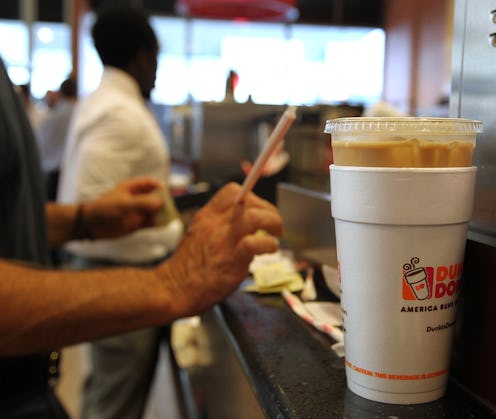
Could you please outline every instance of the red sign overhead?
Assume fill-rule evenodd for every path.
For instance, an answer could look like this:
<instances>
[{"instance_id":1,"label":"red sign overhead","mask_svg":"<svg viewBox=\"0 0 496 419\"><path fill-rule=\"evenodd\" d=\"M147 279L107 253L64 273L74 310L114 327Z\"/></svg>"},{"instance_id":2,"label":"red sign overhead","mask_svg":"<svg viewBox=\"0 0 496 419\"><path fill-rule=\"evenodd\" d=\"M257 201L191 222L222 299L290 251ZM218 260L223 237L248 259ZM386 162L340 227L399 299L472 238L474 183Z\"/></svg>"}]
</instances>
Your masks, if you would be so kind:
<instances>
[{"instance_id":1,"label":"red sign overhead","mask_svg":"<svg viewBox=\"0 0 496 419\"><path fill-rule=\"evenodd\" d=\"M179 14L183 16L189 17L219 19L232 19L287 22L296 20L299 14L295 0L178 0L176 4L176 9Z\"/></svg>"}]
</instances>

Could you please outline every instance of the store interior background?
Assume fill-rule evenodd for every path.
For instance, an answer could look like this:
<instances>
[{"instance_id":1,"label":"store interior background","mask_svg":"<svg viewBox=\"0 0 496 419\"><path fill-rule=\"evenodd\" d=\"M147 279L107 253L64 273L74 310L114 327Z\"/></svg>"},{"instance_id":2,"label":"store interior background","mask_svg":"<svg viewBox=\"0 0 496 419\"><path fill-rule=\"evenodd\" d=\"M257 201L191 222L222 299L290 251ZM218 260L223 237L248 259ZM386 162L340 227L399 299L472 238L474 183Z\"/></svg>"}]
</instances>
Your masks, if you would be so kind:
<instances>
[{"instance_id":1,"label":"store interior background","mask_svg":"<svg viewBox=\"0 0 496 419\"><path fill-rule=\"evenodd\" d=\"M149 11L161 46L156 86L152 94L153 108L168 140L174 165L173 185L179 188L200 182L221 182L238 174L240 160L254 160L267 134L286 104L299 105L299 119L287 137L286 147L291 156L289 170L291 183L326 192L328 188L328 139L322 135L324 121L332 117L360 115L363 109L382 99L400 112L410 115L447 115L446 101L450 88L450 49L452 34L453 1L371 0L364 2L356 0L301 0L293 2L299 13L288 21L251 21L243 19L208 19L178 15L176 0L129 0ZM0 3L0 38L17 40L0 44L0 53L7 65L9 74L15 84L30 82L33 97L41 104L46 91L55 89L69 73L76 75L81 97L94 89L99 81L102 68L91 42L89 32L94 16L93 9L112 0L7 0ZM232 101L225 101L226 79L231 68L239 74L239 82Z\"/></svg>"},{"instance_id":2,"label":"store interior background","mask_svg":"<svg viewBox=\"0 0 496 419\"><path fill-rule=\"evenodd\" d=\"M381 99L406 115L419 116L448 116L448 102L451 88L454 0L296 0L299 16L290 22L252 22L244 20L206 20L199 17L186 17L177 15L174 0L129 0L150 12L162 47L155 91L152 96L153 108L168 140L178 188L222 181L238 171L241 158L254 159L271 127L287 104L298 105L299 118L285 140L290 156L290 182L306 188L328 193L328 138L322 134L325 119L335 117L361 114L362 110ZM1 0L0 8L0 54L6 63L11 79L19 85L30 81L34 98L41 102L46 90L55 89L70 72L77 76L82 96L96 86L102 70L87 34L93 18L92 8L107 1L73 0ZM77 418L78 395L85 364L79 346L64 351L63 379L59 391L70 412ZM496 403L496 385L480 378L482 374L461 372L465 381L477 393ZM484 275L494 279L494 267L489 262L495 253L474 243L469 247ZM240 84L232 102L224 99L226 77L231 68L239 72ZM158 406L169 406L174 394L168 400L162 385ZM482 342L488 348L494 348L494 336ZM487 301L495 290L493 286L483 298ZM168 380L168 371L162 370L162 379ZM484 366L495 371L494 362ZM166 418L163 411L156 417Z\"/></svg>"}]
</instances>

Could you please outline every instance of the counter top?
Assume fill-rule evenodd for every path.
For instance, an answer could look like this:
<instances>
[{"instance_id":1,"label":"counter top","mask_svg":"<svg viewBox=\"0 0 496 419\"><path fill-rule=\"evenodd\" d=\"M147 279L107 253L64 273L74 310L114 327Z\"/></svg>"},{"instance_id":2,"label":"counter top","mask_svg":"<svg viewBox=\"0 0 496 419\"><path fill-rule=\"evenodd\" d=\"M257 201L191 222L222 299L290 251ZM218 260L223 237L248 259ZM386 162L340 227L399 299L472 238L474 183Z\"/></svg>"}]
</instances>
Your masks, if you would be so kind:
<instances>
[{"instance_id":1,"label":"counter top","mask_svg":"<svg viewBox=\"0 0 496 419\"><path fill-rule=\"evenodd\" d=\"M318 418L343 417L342 402L345 396L346 384L343 358L339 358L330 347L334 341L306 324L291 311L281 296L259 296L239 291L232 295L220 308L220 312L225 322L226 330L231 336L231 341L235 347L240 359L246 366L246 371L254 386L254 390L264 412L271 418Z\"/></svg>"},{"instance_id":2,"label":"counter top","mask_svg":"<svg viewBox=\"0 0 496 419\"><path fill-rule=\"evenodd\" d=\"M330 347L334 342L332 338L325 335L305 323L294 314L280 295L256 295L238 291L213 310L221 331L226 334L249 381L262 410L268 418L391 418L479 418L496 417L496 412L487 407L453 381L450 381L446 396L435 402L418 405L392 405L368 401L347 390L343 357L339 358ZM323 298L332 300L334 296L329 292Z\"/></svg>"}]
</instances>

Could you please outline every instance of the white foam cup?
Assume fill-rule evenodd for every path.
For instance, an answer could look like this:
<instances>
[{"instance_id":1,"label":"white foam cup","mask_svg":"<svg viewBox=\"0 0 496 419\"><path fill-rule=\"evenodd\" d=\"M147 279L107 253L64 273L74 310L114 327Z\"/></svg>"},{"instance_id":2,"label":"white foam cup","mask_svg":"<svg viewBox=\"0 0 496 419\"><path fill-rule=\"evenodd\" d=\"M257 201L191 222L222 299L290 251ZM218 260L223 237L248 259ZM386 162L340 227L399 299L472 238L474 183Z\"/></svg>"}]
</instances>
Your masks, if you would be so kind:
<instances>
[{"instance_id":1,"label":"white foam cup","mask_svg":"<svg viewBox=\"0 0 496 419\"><path fill-rule=\"evenodd\" d=\"M440 398L445 392L447 382L456 308L462 270L468 223L472 212L476 167L442 168L396 168L341 166L330 165L332 214L335 220L337 250L341 283L341 299L345 332L346 377L349 389L360 396L379 402L401 404L424 403Z\"/></svg>"}]
</instances>

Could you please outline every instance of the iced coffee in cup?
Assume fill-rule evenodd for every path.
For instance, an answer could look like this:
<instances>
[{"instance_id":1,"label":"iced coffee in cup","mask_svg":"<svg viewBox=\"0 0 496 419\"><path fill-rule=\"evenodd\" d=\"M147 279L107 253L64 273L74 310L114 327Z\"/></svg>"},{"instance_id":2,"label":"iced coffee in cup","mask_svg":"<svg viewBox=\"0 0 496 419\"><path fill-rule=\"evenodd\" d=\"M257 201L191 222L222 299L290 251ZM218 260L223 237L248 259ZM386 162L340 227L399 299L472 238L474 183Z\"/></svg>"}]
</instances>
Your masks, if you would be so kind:
<instances>
[{"instance_id":1,"label":"iced coffee in cup","mask_svg":"<svg viewBox=\"0 0 496 419\"><path fill-rule=\"evenodd\" d=\"M449 118L397 118L346 118L327 121L325 132L331 134L334 162L330 167L331 183L331 206L335 224L337 252L340 273L347 385L352 392L370 400L399 404L426 403L442 397L445 392L449 369L451 346L462 273L467 230L472 211L476 168L471 166L476 137L482 127L478 121Z\"/></svg>"},{"instance_id":2,"label":"iced coffee in cup","mask_svg":"<svg viewBox=\"0 0 496 419\"><path fill-rule=\"evenodd\" d=\"M388 167L414 167L418 168L441 167L468 167L472 166L472 160L475 143L475 135L481 128L479 121L451 118L414 118L397 117L393 118L345 118L327 121L325 131L332 134L332 145L335 165L346 166Z\"/></svg>"}]
</instances>

